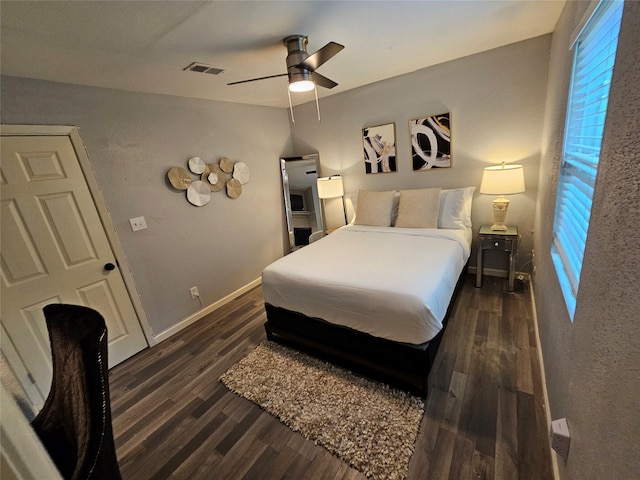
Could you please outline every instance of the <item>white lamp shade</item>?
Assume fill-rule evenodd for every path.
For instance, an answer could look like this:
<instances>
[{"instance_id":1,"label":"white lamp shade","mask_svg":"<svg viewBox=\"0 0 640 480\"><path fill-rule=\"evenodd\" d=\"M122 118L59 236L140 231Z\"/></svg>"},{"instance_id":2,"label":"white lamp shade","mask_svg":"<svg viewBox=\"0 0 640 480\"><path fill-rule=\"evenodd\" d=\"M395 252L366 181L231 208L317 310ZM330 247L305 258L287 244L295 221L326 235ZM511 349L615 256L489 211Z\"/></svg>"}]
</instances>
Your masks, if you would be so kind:
<instances>
[{"instance_id":1,"label":"white lamp shade","mask_svg":"<svg viewBox=\"0 0 640 480\"><path fill-rule=\"evenodd\" d=\"M319 198L323 199L340 197L344 195L343 182L342 177L338 176L333 176L331 177L317 178L318 194Z\"/></svg>"},{"instance_id":2,"label":"white lamp shade","mask_svg":"<svg viewBox=\"0 0 640 480\"><path fill-rule=\"evenodd\" d=\"M505 195L512 194L521 193L525 191L524 174L523 165L503 165L493 166L484 168L480 189L480 193L487 194Z\"/></svg>"}]
</instances>

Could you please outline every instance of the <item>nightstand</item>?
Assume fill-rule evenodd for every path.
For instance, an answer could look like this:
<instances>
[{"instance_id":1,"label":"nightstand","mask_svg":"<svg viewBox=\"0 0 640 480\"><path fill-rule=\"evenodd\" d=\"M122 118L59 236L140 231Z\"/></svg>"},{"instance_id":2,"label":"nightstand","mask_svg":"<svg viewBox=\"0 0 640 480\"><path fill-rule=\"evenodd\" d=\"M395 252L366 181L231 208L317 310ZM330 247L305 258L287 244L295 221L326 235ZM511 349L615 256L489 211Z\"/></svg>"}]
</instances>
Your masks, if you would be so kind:
<instances>
[{"instance_id":1,"label":"nightstand","mask_svg":"<svg viewBox=\"0 0 640 480\"><path fill-rule=\"evenodd\" d=\"M478 236L477 253L476 287L481 287L482 283L483 265L484 250L495 250L507 252L509 256L508 287L508 291L514 291L515 268L515 261L517 254L519 236L517 227L508 227L506 231L492 231L490 225L484 225L480 227Z\"/></svg>"}]
</instances>

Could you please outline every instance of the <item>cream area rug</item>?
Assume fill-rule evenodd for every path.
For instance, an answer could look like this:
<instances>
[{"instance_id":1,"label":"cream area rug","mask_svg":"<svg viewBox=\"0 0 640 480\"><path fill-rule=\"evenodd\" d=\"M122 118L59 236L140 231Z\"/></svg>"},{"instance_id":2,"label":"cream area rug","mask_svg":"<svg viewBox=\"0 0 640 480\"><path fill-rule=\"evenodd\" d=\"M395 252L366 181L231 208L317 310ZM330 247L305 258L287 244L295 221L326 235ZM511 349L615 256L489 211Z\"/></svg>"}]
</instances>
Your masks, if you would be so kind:
<instances>
[{"instance_id":1,"label":"cream area rug","mask_svg":"<svg viewBox=\"0 0 640 480\"><path fill-rule=\"evenodd\" d=\"M246 357L227 371L220 379L230 390L258 405L295 431L327 449L372 479L400 480L405 478L424 410L424 400L407 393L355 375L350 372L273 342L267 341L259 346Z\"/></svg>"}]
</instances>

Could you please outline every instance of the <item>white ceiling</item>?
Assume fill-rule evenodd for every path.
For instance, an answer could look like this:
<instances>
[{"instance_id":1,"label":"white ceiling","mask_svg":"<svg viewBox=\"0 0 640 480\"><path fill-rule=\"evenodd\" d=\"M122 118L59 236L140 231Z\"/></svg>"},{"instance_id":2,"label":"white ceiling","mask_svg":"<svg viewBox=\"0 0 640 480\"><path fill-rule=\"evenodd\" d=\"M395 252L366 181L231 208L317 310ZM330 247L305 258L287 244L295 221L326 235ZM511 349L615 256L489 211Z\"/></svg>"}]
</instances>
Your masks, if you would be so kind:
<instances>
[{"instance_id":1,"label":"white ceiling","mask_svg":"<svg viewBox=\"0 0 640 480\"><path fill-rule=\"evenodd\" d=\"M340 85L331 90L318 88L319 97L344 91L450 60L542 35L553 31L565 2L560 0L332 1L12 1L3 0L1 4L1 56L0 71L4 74L78 84L268 106L288 107L285 77L227 87L229 82L286 72L286 50L281 40L292 33L309 36L308 52L312 53L331 41L343 44L346 48L317 70ZM225 70L218 76L182 70L194 60ZM292 95L295 104L313 100L313 92Z\"/></svg>"}]
</instances>

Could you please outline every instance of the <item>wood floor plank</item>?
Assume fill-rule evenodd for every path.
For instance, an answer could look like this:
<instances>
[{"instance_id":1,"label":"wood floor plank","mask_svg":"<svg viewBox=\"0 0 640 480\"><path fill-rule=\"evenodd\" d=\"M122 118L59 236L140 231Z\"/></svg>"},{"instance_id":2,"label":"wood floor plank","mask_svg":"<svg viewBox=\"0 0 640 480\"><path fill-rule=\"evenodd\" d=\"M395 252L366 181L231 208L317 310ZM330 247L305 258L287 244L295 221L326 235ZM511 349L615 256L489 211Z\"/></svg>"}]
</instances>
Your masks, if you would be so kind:
<instances>
[{"instance_id":1,"label":"wood floor plank","mask_svg":"<svg viewBox=\"0 0 640 480\"><path fill-rule=\"evenodd\" d=\"M490 480L494 478L494 465L495 467L494 459L490 456L484 454L476 450L472 456L472 474L471 478L479 480Z\"/></svg>"},{"instance_id":2,"label":"wood floor plank","mask_svg":"<svg viewBox=\"0 0 640 480\"><path fill-rule=\"evenodd\" d=\"M223 455L226 455L231 449L235 447L238 442L245 434L248 429L253 426L256 421L260 416L260 411L256 408L247 408L242 420L237 423L234 427L222 440L216 447L216 450Z\"/></svg>"},{"instance_id":3,"label":"wood floor plank","mask_svg":"<svg viewBox=\"0 0 640 480\"><path fill-rule=\"evenodd\" d=\"M120 454L124 455L128 451L126 445L130 442L134 446L141 442L135 436L143 437L145 434L145 427L147 434L152 432L174 414L174 404L170 399L166 399L154 408L150 409L146 414L137 419L130 419L126 422L114 422L113 428L121 432L116 439L116 444L119 450ZM139 425L143 426L140 429Z\"/></svg>"},{"instance_id":4,"label":"wood floor plank","mask_svg":"<svg viewBox=\"0 0 640 480\"><path fill-rule=\"evenodd\" d=\"M447 478L466 479L470 479L474 478L473 473L473 465L471 460L475 451L475 443L464 436L457 435L455 439L455 443L452 457L450 470Z\"/></svg>"},{"instance_id":5,"label":"wood floor plank","mask_svg":"<svg viewBox=\"0 0 640 480\"><path fill-rule=\"evenodd\" d=\"M243 478L250 480L259 480L264 478L266 472L273 474L273 465L276 461L278 457L278 453L275 449L268 445L263 451L255 460Z\"/></svg>"},{"instance_id":6,"label":"wood floor plank","mask_svg":"<svg viewBox=\"0 0 640 480\"><path fill-rule=\"evenodd\" d=\"M435 448L432 454L432 460L429 472L428 478L432 478L436 479L443 478L449 478L453 456L456 438L456 434L447 429L439 428Z\"/></svg>"},{"instance_id":7,"label":"wood floor plank","mask_svg":"<svg viewBox=\"0 0 640 480\"><path fill-rule=\"evenodd\" d=\"M520 477L524 479L532 479L534 471L533 468L533 454L535 453L532 447L532 440L535 440L534 436L530 430L535 421L535 414L532 395L518 391L517 396L517 420L518 442L518 461Z\"/></svg>"},{"instance_id":8,"label":"wood floor plank","mask_svg":"<svg viewBox=\"0 0 640 480\"><path fill-rule=\"evenodd\" d=\"M158 345L142 352L111 370L110 377L113 427L123 480L173 479L317 479L367 480L364 475L300 434L292 431L260 408L230 392L218 379L229 368L266 339L263 326L265 319L261 290L258 286ZM512 293L506 292L505 280L485 276L482 288L474 288L474 278L469 275L455 305L429 380L430 390L409 470L408 478L461 479L470 478L552 480L550 455L539 361L529 293L526 285Z\"/></svg>"},{"instance_id":9,"label":"wood floor plank","mask_svg":"<svg viewBox=\"0 0 640 480\"><path fill-rule=\"evenodd\" d=\"M435 450L439 432L446 407L446 403L448 398L449 393L435 388L430 390L429 396L429 400L426 405L424 416L419 437L416 442L416 446L421 448L419 451L416 447L416 452L421 452L425 458L430 463L433 457L433 453Z\"/></svg>"},{"instance_id":10,"label":"wood floor plank","mask_svg":"<svg viewBox=\"0 0 640 480\"><path fill-rule=\"evenodd\" d=\"M206 442L207 438L214 434L216 430L223 421L223 417L220 415L213 418L194 434L191 437L185 444L181 445L179 449L165 461L160 469L158 469L154 475L149 478L152 480L163 480L167 478L187 460L202 444Z\"/></svg>"},{"instance_id":11,"label":"wood floor plank","mask_svg":"<svg viewBox=\"0 0 640 480\"><path fill-rule=\"evenodd\" d=\"M441 343L442 352L446 353L450 351L454 353L456 357L456 362L454 366L455 371L467 374L469 371L474 342L477 320L479 313L479 309L470 309L466 311L461 310L456 318L463 319L456 322L450 321L453 325L452 332L446 331L444 337L443 341L444 347Z\"/></svg>"},{"instance_id":12,"label":"wood floor plank","mask_svg":"<svg viewBox=\"0 0 640 480\"><path fill-rule=\"evenodd\" d=\"M450 382L447 399L445 402L444 414L441 420L442 425L454 432L458 432L458 428L460 420L460 416L463 408L467 379L467 375L454 371Z\"/></svg>"},{"instance_id":13,"label":"wood floor plank","mask_svg":"<svg viewBox=\"0 0 640 480\"><path fill-rule=\"evenodd\" d=\"M518 442L517 419L517 397L515 392L502 389L499 391L498 404L498 416L496 433L495 474L495 480L514 478L518 478Z\"/></svg>"}]
</instances>

